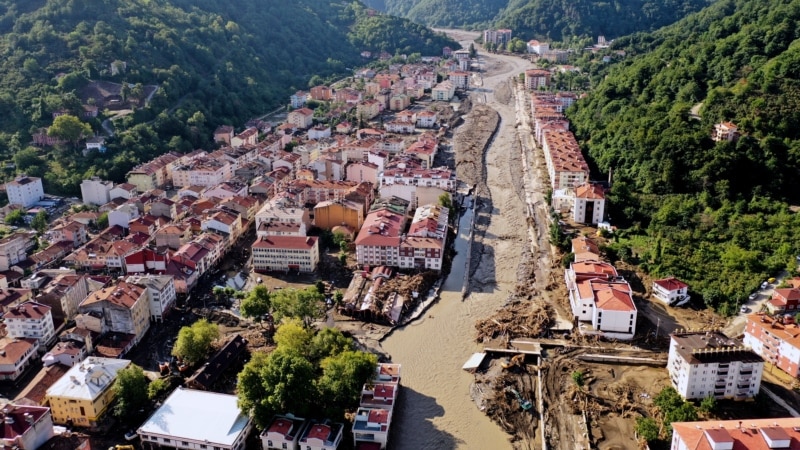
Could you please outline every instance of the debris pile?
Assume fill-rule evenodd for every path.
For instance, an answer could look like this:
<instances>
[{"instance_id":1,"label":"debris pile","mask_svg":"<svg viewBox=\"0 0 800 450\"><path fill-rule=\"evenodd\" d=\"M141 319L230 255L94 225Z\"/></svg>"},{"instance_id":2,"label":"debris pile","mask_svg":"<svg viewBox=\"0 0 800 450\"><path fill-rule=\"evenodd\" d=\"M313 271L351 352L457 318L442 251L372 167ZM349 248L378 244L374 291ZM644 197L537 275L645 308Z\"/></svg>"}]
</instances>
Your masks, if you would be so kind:
<instances>
[{"instance_id":1,"label":"debris pile","mask_svg":"<svg viewBox=\"0 0 800 450\"><path fill-rule=\"evenodd\" d=\"M545 335L555 323L552 308L546 303L514 300L492 316L477 322L476 327L478 331L477 342L483 342L500 337L509 341L518 338L531 338Z\"/></svg>"}]
</instances>

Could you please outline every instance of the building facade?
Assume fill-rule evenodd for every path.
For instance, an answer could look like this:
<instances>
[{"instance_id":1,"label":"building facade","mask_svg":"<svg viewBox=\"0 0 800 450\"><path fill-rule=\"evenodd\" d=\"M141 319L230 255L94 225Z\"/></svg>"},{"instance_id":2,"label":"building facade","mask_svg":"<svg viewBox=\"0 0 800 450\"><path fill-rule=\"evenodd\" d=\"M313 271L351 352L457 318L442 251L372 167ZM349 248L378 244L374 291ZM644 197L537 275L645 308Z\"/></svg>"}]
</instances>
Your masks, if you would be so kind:
<instances>
[{"instance_id":1,"label":"building facade","mask_svg":"<svg viewBox=\"0 0 800 450\"><path fill-rule=\"evenodd\" d=\"M27 208L33 205L44 198L44 192L41 178L22 175L9 182L5 185L10 204L21 205Z\"/></svg>"},{"instance_id":2,"label":"building facade","mask_svg":"<svg viewBox=\"0 0 800 450\"><path fill-rule=\"evenodd\" d=\"M315 271L319 260L319 241L317 237L289 236L266 236L258 238L252 247L253 269L258 272L277 271L297 271L303 273L310 273Z\"/></svg>"}]
</instances>

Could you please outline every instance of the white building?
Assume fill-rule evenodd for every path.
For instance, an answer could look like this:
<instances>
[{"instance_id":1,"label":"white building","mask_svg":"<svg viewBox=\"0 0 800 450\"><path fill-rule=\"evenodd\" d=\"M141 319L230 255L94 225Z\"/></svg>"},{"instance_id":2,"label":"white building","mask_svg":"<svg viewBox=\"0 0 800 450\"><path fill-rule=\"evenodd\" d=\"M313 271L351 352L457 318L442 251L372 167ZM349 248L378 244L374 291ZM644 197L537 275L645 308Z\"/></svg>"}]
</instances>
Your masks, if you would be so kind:
<instances>
[{"instance_id":1,"label":"white building","mask_svg":"<svg viewBox=\"0 0 800 450\"><path fill-rule=\"evenodd\" d=\"M764 360L749 348L744 347L740 341L729 338L718 331L685 331L679 330L670 335L671 341L667 366L672 384L681 396L686 399L702 399L708 397L742 400L753 398L759 393Z\"/></svg>"},{"instance_id":2,"label":"white building","mask_svg":"<svg viewBox=\"0 0 800 450\"><path fill-rule=\"evenodd\" d=\"M579 329L582 334L594 334L616 339L632 339L636 331L637 310L632 298L632 292L630 286L625 280L618 276L615 268L608 263L596 261L573 262L565 272L565 279L569 294L569 298L573 314L579 322Z\"/></svg>"},{"instance_id":3,"label":"white building","mask_svg":"<svg viewBox=\"0 0 800 450\"><path fill-rule=\"evenodd\" d=\"M0 447L24 450L35 450L42 447L46 442L54 436L53 422L49 407L21 405L9 403L4 405L0 411L0 423L6 424L0 430Z\"/></svg>"},{"instance_id":4,"label":"white building","mask_svg":"<svg viewBox=\"0 0 800 450\"><path fill-rule=\"evenodd\" d=\"M549 43L545 42L541 42L537 40L532 40L527 43L527 52L536 54L541 55L544 53L549 52L550 48L549 47Z\"/></svg>"},{"instance_id":5,"label":"white building","mask_svg":"<svg viewBox=\"0 0 800 450\"><path fill-rule=\"evenodd\" d=\"M36 339L39 343L41 349L44 350L54 341L55 337L54 325L50 307L36 302L29 301L8 309L3 317L7 328L8 336L14 338L29 338Z\"/></svg>"},{"instance_id":6,"label":"white building","mask_svg":"<svg viewBox=\"0 0 800 450\"><path fill-rule=\"evenodd\" d=\"M573 221L577 223L592 224L596 224L603 221L605 201L605 194L601 185L590 183L586 183L576 188L575 193L573 209Z\"/></svg>"},{"instance_id":7,"label":"white building","mask_svg":"<svg viewBox=\"0 0 800 450\"><path fill-rule=\"evenodd\" d=\"M133 284L145 287L147 290L150 308L150 320L156 322L162 322L164 317L174 305L176 298L176 293L174 279L171 275L137 275L128 277L127 282Z\"/></svg>"},{"instance_id":8,"label":"white building","mask_svg":"<svg viewBox=\"0 0 800 450\"><path fill-rule=\"evenodd\" d=\"M360 442L374 442L379 444L381 449L385 449L387 445L392 415L392 409L359 407L355 415L352 429L354 438L354 445L357 449Z\"/></svg>"},{"instance_id":9,"label":"white building","mask_svg":"<svg viewBox=\"0 0 800 450\"><path fill-rule=\"evenodd\" d=\"M314 272L319 261L319 243L317 237L289 236L264 236L256 240L252 247L253 269L258 272L271 271L298 271L302 273L309 273Z\"/></svg>"},{"instance_id":10,"label":"white building","mask_svg":"<svg viewBox=\"0 0 800 450\"><path fill-rule=\"evenodd\" d=\"M21 175L14 180L6 184L6 189L10 204L21 205L28 208L44 198L44 194L43 187L41 178L33 177L29 177L25 175Z\"/></svg>"},{"instance_id":11,"label":"white building","mask_svg":"<svg viewBox=\"0 0 800 450\"><path fill-rule=\"evenodd\" d=\"M304 431L298 443L300 448L306 450L336 450L342 440L343 432L343 424L339 423L331 423L326 420L325 422L311 421Z\"/></svg>"},{"instance_id":12,"label":"white building","mask_svg":"<svg viewBox=\"0 0 800 450\"><path fill-rule=\"evenodd\" d=\"M259 436L262 442L262 450L270 450L297 449L298 440L308 424L305 419L296 417L290 414L287 415L276 415L268 426L263 430Z\"/></svg>"},{"instance_id":13,"label":"white building","mask_svg":"<svg viewBox=\"0 0 800 450\"><path fill-rule=\"evenodd\" d=\"M433 101L449 101L454 97L456 87L454 83L448 80L445 80L432 88L431 96Z\"/></svg>"},{"instance_id":14,"label":"white building","mask_svg":"<svg viewBox=\"0 0 800 450\"><path fill-rule=\"evenodd\" d=\"M113 182L109 181L104 181L97 177L92 177L91 179L82 181L81 186L82 202L85 204L101 206L106 204L111 200L110 193L114 186Z\"/></svg>"},{"instance_id":15,"label":"white building","mask_svg":"<svg viewBox=\"0 0 800 450\"><path fill-rule=\"evenodd\" d=\"M246 439L252 427L251 419L242 413L237 404L237 396L178 387L137 431L143 443L180 449L235 450L244 449Z\"/></svg>"},{"instance_id":16,"label":"white building","mask_svg":"<svg viewBox=\"0 0 800 450\"><path fill-rule=\"evenodd\" d=\"M129 229L129 222L140 217L140 212L136 205L128 203L121 205L114 210L108 213L108 222L110 227L119 226L125 229Z\"/></svg>"},{"instance_id":17,"label":"white building","mask_svg":"<svg viewBox=\"0 0 800 450\"><path fill-rule=\"evenodd\" d=\"M676 303L683 300L688 297L688 285L674 277L670 277L666 278L660 279L654 281L652 286L653 296L659 300L669 305Z\"/></svg>"},{"instance_id":18,"label":"white building","mask_svg":"<svg viewBox=\"0 0 800 450\"><path fill-rule=\"evenodd\" d=\"M673 430L670 450L697 450L701 449L722 450L742 449L753 450L788 449L794 448L800 440L800 418L785 418L754 419L738 420L721 420L690 422L673 422L671 426Z\"/></svg>"}]
</instances>

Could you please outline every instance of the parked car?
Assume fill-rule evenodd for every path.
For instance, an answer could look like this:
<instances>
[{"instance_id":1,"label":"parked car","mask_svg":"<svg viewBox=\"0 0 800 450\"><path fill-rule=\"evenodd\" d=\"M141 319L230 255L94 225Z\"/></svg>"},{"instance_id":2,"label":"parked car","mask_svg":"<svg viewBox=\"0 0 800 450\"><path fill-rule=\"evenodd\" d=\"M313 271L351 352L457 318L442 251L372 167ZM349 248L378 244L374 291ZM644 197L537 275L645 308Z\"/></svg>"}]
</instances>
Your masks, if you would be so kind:
<instances>
[{"instance_id":1,"label":"parked car","mask_svg":"<svg viewBox=\"0 0 800 450\"><path fill-rule=\"evenodd\" d=\"M740 309L740 313L744 314L748 312L749 310L750 309L746 306L742 306Z\"/></svg>"},{"instance_id":2,"label":"parked car","mask_svg":"<svg viewBox=\"0 0 800 450\"><path fill-rule=\"evenodd\" d=\"M767 280L767 282L771 284L776 282L776 278L772 277Z\"/></svg>"},{"instance_id":3,"label":"parked car","mask_svg":"<svg viewBox=\"0 0 800 450\"><path fill-rule=\"evenodd\" d=\"M757 293L753 292L755 293L750 294L749 299L750 301L754 300L758 297L758 293Z\"/></svg>"},{"instance_id":4,"label":"parked car","mask_svg":"<svg viewBox=\"0 0 800 450\"><path fill-rule=\"evenodd\" d=\"M765 281L760 285L761 289L766 289L769 285L770 284L766 281Z\"/></svg>"},{"instance_id":5,"label":"parked car","mask_svg":"<svg viewBox=\"0 0 800 450\"><path fill-rule=\"evenodd\" d=\"M131 441L137 438L138 437L138 433L137 435L136 430L129 430L124 436L125 440L130 441Z\"/></svg>"}]
</instances>

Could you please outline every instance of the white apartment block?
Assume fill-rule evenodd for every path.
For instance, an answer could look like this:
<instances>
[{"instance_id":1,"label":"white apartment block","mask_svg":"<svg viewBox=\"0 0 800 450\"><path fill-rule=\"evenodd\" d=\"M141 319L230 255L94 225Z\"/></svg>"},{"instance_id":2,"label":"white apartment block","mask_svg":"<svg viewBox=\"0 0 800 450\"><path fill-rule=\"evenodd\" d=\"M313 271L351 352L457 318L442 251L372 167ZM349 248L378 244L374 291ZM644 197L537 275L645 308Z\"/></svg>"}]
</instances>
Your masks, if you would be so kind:
<instances>
[{"instance_id":1,"label":"white apartment block","mask_svg":"<svg viewBox=\"0 0 800 450\"><path fill-rule=\"evenodd\" d=\"M44 350L51 344L55 337L54 325L50 308L51 307L30 301L11 308L4 314L4 319L7 329L8 336L17 339L29 338L37 340L41 349Z\"/></svg>"},{"instance_id":2,"label":"white apartment block","mask_svg":"<svg viewBox=\"0 0 800 450\"><path fill-rule=\"evenodd\" d=\"M741 400L754 398L759 393L764 360L752 350L743 346L740 341L729 338L718 331L710 330L687 331L679 330L672 334L667 367L672 384L681 396L686 399L701 399L711 396L718 398Z\"/></svg>"},{"instance_id":3,"label":"white apartment block","mask_svg":"<svg viewBox=\"0 0 800 450\"><path fill-rule=\"evenodd\" d=\"M82 201L84 204L101 206L106 204L111 200L110 193L114 186L114 183L110 181L104 181L97 177L92 177L91 179L85 180L80 185L82 197Z\"/></svg>"},{"instance_id":4,"label":"white apartment block","mask_svg":"<svg viewBox=\"0 0 800 450\"><path fill-rule=\"evenodd\" d=\"M14 265L27 258L27 250L32 245L32 241L31 237L23 233L15 233L0 240L0 271L8 270Z\"/></svg>"},{"instance_id":5,"label":"white apartment block","mask_svg":"<svg viewBox=\"0 0 800 450\"><path fill-rule=\"evenodd\" d=\"M24 176L26 175L21 175L14 180L6 184L6 189L10 204L21 205L25 207L29 207L41 200L44 196L43 186L41 178Z\"/></svg>"},{"instance_id":6,"label":"white apartment block","mask_svg":"<svg viewBox=\"0 0 800 450\"><path fill-rule=\"evenodd\" d=\"M200 186L209 187L214 186L232 178L232 169L230 163L220 160L200 157L185 165L175 168L172 173L173 181L173 186Z\"/></svg>"},{"instance_id":7,"label":"white apartment block","mask_svg":"<svg viewBox=\"0 0 800 450\"><path fill-rule=\"evenodd\" d=\"M147 289L150 308L150 320L156 322L162 322L164 317L174 305L176 298L176 293L174 279L171 275L149 275L137 275L131 276L126 280L129 284L133 284L145 287Z\"/></svg>"}]
</instances>

